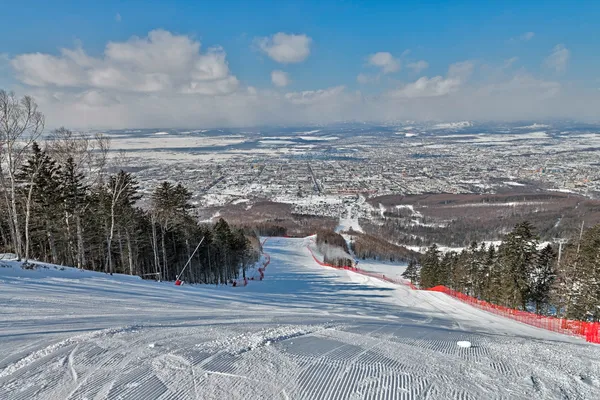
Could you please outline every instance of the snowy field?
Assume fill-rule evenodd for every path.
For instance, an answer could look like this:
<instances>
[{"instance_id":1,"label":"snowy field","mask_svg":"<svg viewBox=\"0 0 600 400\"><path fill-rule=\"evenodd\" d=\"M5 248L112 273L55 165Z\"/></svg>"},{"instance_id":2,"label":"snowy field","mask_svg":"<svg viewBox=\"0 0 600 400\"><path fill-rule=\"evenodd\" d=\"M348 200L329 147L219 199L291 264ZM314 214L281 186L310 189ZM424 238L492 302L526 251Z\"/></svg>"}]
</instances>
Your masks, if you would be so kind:
<instances>
[{"instance_id":1,"label":"snowy field","mask_svg":"<svg viewBox=\"0 0 600 400\"><path fill-rule=\"evenodd\" d=\"M304 239L268 239L266 250L272 257L263 282L250 282L247 287L183 286L143 281L138 278L70 270L40 269L33 271L0 267L0 399L422 399L597 399L600 392L600 346L588 344L581 340L537 329L481 311L439 293L414 291L346 271L319 267L311 258ZM471 341L472 348L459 348L457 341Z\"/></svg>"}]
</instances>

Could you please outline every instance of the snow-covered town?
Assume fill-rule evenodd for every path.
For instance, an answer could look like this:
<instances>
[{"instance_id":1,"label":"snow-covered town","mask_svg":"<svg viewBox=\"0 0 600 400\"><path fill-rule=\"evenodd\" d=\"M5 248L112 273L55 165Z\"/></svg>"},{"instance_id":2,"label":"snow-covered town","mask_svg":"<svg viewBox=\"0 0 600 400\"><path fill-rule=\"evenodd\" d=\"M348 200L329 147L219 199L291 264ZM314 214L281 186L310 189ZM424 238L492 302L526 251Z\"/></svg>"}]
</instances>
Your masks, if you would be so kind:
<instances>
[{"instance_id":1,"label":"snow-covered town","mask_svg":"<svg viewBox=\"0 0 600 400\"><path fill-rule=\"evenodd\" d=\"M600 400L600 25L600 2L537 1L274 1L106 0L102 2L36 0L1 4L0 43L0 400L538 400Z\"/></svg>"}]
</instances>

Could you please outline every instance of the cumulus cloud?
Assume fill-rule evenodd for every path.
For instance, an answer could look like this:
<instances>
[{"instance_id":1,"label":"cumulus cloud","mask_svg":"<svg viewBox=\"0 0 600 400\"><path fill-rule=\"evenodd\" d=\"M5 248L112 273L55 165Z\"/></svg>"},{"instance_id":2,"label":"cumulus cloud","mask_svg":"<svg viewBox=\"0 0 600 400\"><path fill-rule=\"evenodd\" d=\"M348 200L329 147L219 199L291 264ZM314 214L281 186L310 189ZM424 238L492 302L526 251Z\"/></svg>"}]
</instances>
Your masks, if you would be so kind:
<instances>
[{"instance_id":1,"label":"cumulus cloud","mask_svg":"<svg viewBox=\"0 0 600 400\"><path fill-rule=\"evenodd\" d=\"M506 68L516 62L511 59L494 66L466 61L450 65L446 74L421 77L380 93L366 94L340 86L322 87L311 90L285 92L240 84L228 66L225 51L218 47L206 49L196 39L157 29L144 37L108 43L101 55L90 56L81 46L60 50L57 54L31 53L10 57L0 54L0 70L4 64L6 73L0 75L0 80L13 76L19 78L21 86L12 86L20 95L28 94L34 97L45 114L48 128L67 126L74 129L147 128L175 126L180 127L214 127L280 124L332 123L341 121L454 120L503 120L557 118L597 118L597 111L600 107L600 92L593 86L581 87L556 80L543 79L523 69ZM380 64L373 73L357 75L357 81L367 83L384 76L385 64ZM272 83L290 81L277 76L277 69L272 76ZM477 79L471 78L477 68ZM560 53L563 47L555 48Z\"/></svg>"},{"instance_id":2,"label":"cumulus cloud","mask_svg":"<svg viewBox=\"0 0 600 400\"><path fill-rule=\"evenodd\" d=\"M396 90L389 93L393 97L415 98L422 97L434 97L446 95L458 89L461 83L460 80L452 78L445 78L441 76L436 76L431 78L423 77L412 83L407 84Z\"/></svg>"},{"instance_id":3,"label":"cumulus cloud","mask_svg":"<svg viewBox=\"0 0 600 400\"><path fill-rule=\"evenodd\" d=\"M334 98L343 92L345 88L344 86L337 86L331 88L311 91L291 92L285 94L285 98L289 101L294 104L312 104L324 101L325 100Z\"/></svg>"},{"instance_id":4,"label":"cumulus cloud","mask_svg":"<svg viewBox=\"0 0 600 400\"><path fill-rule=\"evenodd\" d=\"M238 86L238 79L230 73L225 53L221 48L213 48L200 54L200 43L184 35L176 35L164 30L153 30L145 38L133 37L124 42L108 42L102 58L89 57L82 48L68 49L61 49L59 56L40 53L20 54L10 61L19 80L27 85L39 87L70 87L128 92L153 93L164 93L168 92L212 95L232 93Z\"/></svg>"},{"instance_id":5,"label":"cumulus cloud","mask_svg":"<svg viewBox=\"0 0 600 400\"><path fill-rule=\"evenodd\" d=\"M401 63L399 59L393 57L391 53L387 52L378 52L373 54L368 57L368 63L369 65L381 68L381 71L385 74L399 71L401 67Z\"/></svg>"},{"instance_id":6,"label":"cumulus cloud","mask_svg":"<svg viewBox=\"0 0 600 400\"><path fill-rule=\"evenodd\" d=\"M544 66L553 70L558 73L561 73L565 71L570 57L570 51L562 44L557 44L553 49L551 53L544 61Z\"/></svg>"},{"instance_id":7,"label":"cumulus cloud","mask_svg":"<svg viewBox=\"0 0 600 400\"><path fill-rule=\"evenodd\" d=\"M416 73L419 73L428 68L429 66L428 62L424 61L425 60L422 60L414 62L408 64L407 67L411 69Z\"/></svg>"},{"instance_id":8,"label":"cumulus cloud","mask_svg":"<svg viewBox=\"0 0 600 400\"><path fill-rule=\"evenodd\" d=\"M474 64L468 60L463 62L455 63L450 66L446 77L436 76L431 78L423 76L414 82L404 85L397 89L390 92L390 97L405 98L436 97L447 95L458 90L462 84L466 81L473 71Z\"/></svg>"},{"instance_id":9,"label":"cumulus cloud","mask_svg":"<svg viewBox=\"0 0 600 400\"><path fill-rule=\"evenodd\" d=\"M283 87L287 86L290 82L289 76L286 72L279 70L275 70L271 72L271 80L274 85L278 87Z\"/></svg>"},{"instance_id":10,"label":"cumulus cloud","mask_svg":"<svg viewBox=\"0 0 600 400\"><path fill-rule=\"evenodd\" d=\"M266 54L276 62L285 64L290 63L298 63L303 61L309 56L312 39L304 34L288 34L280 32L269 37L257 38L256 42L260 50Z\"/></svg>"}]
</instances>

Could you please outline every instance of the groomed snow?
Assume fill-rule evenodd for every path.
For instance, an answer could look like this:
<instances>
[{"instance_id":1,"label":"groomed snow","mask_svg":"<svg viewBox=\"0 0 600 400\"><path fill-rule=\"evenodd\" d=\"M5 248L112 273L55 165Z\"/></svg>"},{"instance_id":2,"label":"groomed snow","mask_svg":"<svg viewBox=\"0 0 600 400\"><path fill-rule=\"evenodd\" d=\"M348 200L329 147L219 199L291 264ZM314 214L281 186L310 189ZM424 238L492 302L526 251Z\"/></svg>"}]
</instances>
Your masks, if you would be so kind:
<instances>
[{"instance_id":1,"label":"groomed snow","mask_svg":"<svg viewBox=\"0 0 600 400\"><path fill-rule=\"evenodd\" d=\"M264 248L272 257L263 282L252 281L245 287L185 286L152 282L133 277L50 268L27 271L8 261L10 268L0 266L0 399L10 399L422 399L557 399L562 398L595 399L600 389L600 347L577 339L534 328L481 311L439 293L415 291L347 271L320 267L307 252L305 239L270 238ZM461 348L457 342L470 341L471 348Z\"/></svg>"}]
</instances>

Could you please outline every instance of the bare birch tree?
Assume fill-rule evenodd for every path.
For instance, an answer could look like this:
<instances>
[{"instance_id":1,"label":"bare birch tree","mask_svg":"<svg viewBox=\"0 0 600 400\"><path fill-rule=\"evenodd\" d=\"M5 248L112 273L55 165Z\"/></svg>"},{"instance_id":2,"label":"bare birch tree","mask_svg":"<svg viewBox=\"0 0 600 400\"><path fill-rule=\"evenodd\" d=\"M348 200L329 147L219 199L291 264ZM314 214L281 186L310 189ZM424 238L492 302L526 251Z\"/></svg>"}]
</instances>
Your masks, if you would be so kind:
<instances>
[{"instance_id":1,"label":"bare birch tree","mask_svg":"<svg viewBox=\"0 0 600 400\"><path fill-rule=\"evenodd\" d=\"M42 133L44 126L44 116L38 109L37 105L31 97L25 96L19 100L14 93L0 90L0 183L4 191L11 222L10 224L14 250L19 260L23 254L23 241L17 201L17 171L26 153L32 144Z\"/></svg>"}]
</instances>

